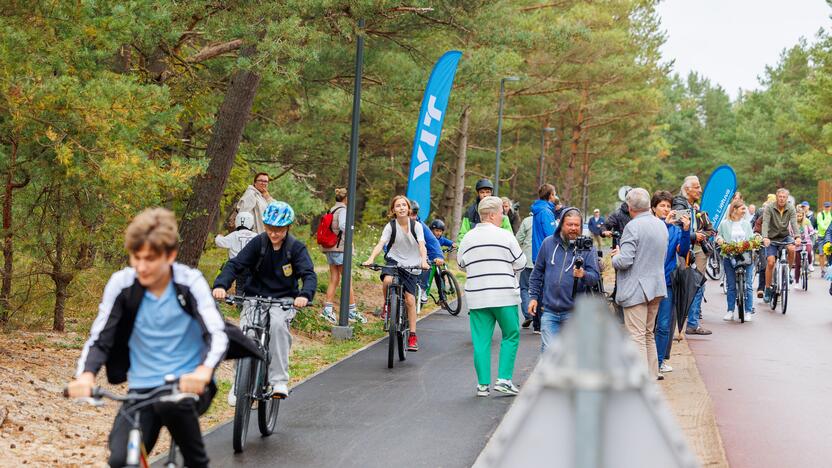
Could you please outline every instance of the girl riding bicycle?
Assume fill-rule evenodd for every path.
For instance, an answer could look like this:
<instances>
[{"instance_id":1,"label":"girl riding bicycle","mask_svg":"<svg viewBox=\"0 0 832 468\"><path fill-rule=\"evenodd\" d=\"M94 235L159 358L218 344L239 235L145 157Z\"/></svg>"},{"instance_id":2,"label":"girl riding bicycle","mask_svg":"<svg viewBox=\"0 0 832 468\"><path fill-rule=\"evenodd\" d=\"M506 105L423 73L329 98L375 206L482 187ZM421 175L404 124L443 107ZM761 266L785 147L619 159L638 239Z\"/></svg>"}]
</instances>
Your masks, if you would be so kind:
<instances>
[{"instance_id":1,"label":"girl riding bicycle","mask_svg":"<svg viewBox=\"0 0 832 468\"><path fill-rule=\"evenodd\" d=\"M363 265L371 265L382 250L387 250L384 258L387 265L418 266L424 269L429 268L427 261L427 254L423 230L420 225L410 218L411 207L410 202L405 195L397 195L391 200L388 216L392 219L385 227L377 244ZM400 281L406 291L405 297L410 333L408 341L408 351L418 351L418 339L416 333L416 304L417 284L419 273L400 272ZM392 281L392 271L386 270L380 275L383 282L383 297L387 298L387 290Z\"/></svg>"},{"instance_id":2,"label":"girl riding bicycle","mask_svg":"<svg viewBox=\"0 0 832 468\"><path fill-rule=\"evenodd\" d=\"M753 307L752 297L753 292L752 271L752 266L746 266L747 275L744 286L744 291L737 291L736 271L738 264L737 258L733 255L723 255L723 262L727 291L727 311L722 320L729 321L735 320L734 308L737 302L737 294L744 294L744 321L752 321ZM755 237L751 224L746 217L747 209L741 198L732 202L730 207L729 216L721 222L718 229L717 242L720 246L727 242L739 242L751 240ZM748 257L750 265L751 251L741 254Z\"/></svg>"},{"instance_id":3,"label":"girl riding bicycle","mask_svg":"<svg viewBox=\"0 0 832 468\"><path fill-rule=\"evenodd\" d=\"M802 265L801 252L805 249L808 255L808 267L809 271L814 271L813 260L813 248L815 231L810 222L806 217L804 210L798 210L796 214L797 224L800 232L792 234L801 239L801 246L795 249L794 275L795 283L799 283Z\"/></svg>"}]
</instances>

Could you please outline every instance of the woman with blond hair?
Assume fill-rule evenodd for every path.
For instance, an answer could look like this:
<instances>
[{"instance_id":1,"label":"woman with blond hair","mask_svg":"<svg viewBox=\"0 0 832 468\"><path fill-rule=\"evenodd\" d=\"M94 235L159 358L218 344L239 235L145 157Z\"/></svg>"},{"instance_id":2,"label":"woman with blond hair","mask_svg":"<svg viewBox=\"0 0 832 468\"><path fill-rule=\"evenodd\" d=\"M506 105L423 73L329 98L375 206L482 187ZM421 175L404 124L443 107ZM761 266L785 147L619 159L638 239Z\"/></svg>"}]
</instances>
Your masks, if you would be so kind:
<instances>
[{"instance_id":1,"label":"woman with blond hair","mask_svg":"<svg viewBox=\"0 0 832 468\"><path fill-rule=\"evenodd\" d=\"M753 317L753 304L752 300L753 288L752 264L750 263L751 253L749 252L738 258L732 255L723 255L723 261L727 291L727 311L723 318L726 322L736 320L734 311L737 301L737 294L744 294L744 321L751 321ZM750 240L755 237L751 224L746 218L747 208L742 199L736 199L730 204L729 216L720 223L718 230L717 242L720 246L727 242L738 242ZM746 259L748 263L746 270L747 274L744 291L737 291L736 276L737 262Z\"/></svg>"},{"instance_id":2,"label":"woman with blond hair","mask_svg":"<svg viewBox=\"0 0 832 468\"><path fill-rule=\"evenodd\" d=\"M428 269L427 254L423 229L410 217L411 205L407 197L403 195L396 195L391 199L388 215L391 219L385 226L380 238L364 265L368 266L372 264L379 253L386 251L384 258L387 266L399 265L411 267L417 266L423 269ZM409 323L410 333L407 346L409 351L418 351L418 339L416 333L416 305L417 283L420 272L406 272L399 270L400 283L405 291L405 301ZM386 298L388 288L393 279L393 268L382 270L381 278L383 282L383 297Z\"/></svg>"}]
</instances>

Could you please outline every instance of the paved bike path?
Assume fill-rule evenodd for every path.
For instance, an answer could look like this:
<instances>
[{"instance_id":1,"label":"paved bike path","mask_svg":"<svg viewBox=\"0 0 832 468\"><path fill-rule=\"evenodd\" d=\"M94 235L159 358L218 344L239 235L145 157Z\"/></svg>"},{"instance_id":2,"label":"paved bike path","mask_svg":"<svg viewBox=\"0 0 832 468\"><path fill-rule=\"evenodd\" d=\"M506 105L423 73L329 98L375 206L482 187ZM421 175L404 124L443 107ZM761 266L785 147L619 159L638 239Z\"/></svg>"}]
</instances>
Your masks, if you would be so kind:
<instances>
[{"instance_id":1,"label":"paved bike path","mask_svg":"<svg viewBox=\"0 0 832 468\"><path fill-rule=\"evenodd\" d=\"M277 431L271 437L261 438L257 428L256 413L252 415L247 447L244 453L234 455L232 447L232 424L228 422L205 437L212 466L371 467L405 466L412 467L468 467L474 462L514 399L494 392L487 398L475 398L475 380L468 316L464 311L457 318L439 310L418 323L421 351L408 354L406 362L397 361L393 369L387 369L387 339L375 344L294 388L290 397L281 405ZM531 330L522 330L514 377L514 382L521 386L533 369L539 353L540 336L532 334ZM497 328L492 345L492 375L495 380L499 333Z\"/></svg>"},{"instance_id":2,"label":"paved bike path","mask_svg":"<svg viewBox=\"0 0 832 468\"><path fill-rule=\"evenodd\" d=\"M832 423L832 403L832 299L828 294L829 283L818 278L820 272L814 272L807 292L792 288L786 315L754 298L757 313L753 322L744 324L721 321L726 309L726 298L716 281L707 284L704 327L714 330L711 336L688 336L689 344L714 405L716 420L731 468L832 467Z\"/></svg>"}]
</instances>

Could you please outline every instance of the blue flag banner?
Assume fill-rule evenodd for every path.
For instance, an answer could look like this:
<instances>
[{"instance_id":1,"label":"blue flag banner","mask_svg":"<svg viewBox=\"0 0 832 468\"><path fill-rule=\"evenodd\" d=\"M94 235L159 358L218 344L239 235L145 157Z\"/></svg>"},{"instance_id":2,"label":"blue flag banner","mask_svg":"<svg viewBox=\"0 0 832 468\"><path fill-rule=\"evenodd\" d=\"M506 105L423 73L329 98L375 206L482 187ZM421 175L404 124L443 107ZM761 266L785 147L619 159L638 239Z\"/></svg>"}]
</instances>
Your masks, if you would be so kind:
<instances>
[{"instance_id":1,"label":"blue flag banner","mask_svg":"<svg viewBox=\"0 0 832 468\"><path fill-rule=\"evenodd\" d=\"M710 220L716 230L726 214L737 187L737 179L734 170L728 165L722 165L715 169L708 180L702 196L701 210L707 212Z\"/></svg>"},{"instance_id":2,"label":"blue flag banner","mask_svg":"<svg viewBox=\"0 0 832 468\"><path fill-rule=\"evenodd\" d=\"M437 151L441 135L442 127L458 63L462 55L461 51L447 51L436 63L431 73L423 98L412 151L407 193L407 197L417 202L420 206L419 217L427 222L430 211L430 199L431 189L430 182L434 159Z\"/></svg>"}]
</instances>

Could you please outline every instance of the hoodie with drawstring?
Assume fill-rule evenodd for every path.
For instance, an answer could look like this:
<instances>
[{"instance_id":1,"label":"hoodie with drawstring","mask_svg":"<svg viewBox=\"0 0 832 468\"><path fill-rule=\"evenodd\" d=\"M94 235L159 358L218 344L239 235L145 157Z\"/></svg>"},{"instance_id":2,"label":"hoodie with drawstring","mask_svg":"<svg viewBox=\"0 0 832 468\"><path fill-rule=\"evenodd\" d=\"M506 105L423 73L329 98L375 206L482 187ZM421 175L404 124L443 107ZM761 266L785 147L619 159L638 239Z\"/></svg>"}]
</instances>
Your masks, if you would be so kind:
<instances>
[{"instance_id":1,"label":"hoodie with drawstring","mask_svg":"<svg viewBox=\"0 0 832 468\"><path fill-rule=\"evenodd\" d=\"M536 261L539 250L545 239L550 236L555 232L555 204L547 200L537 199L531 206L530 210L533 217L532 228L532 261Z\"/></svg>"},{"instance_id":2,"label":"hoodie with drawstring","mask_svg":"<svg viewBox=\"0 0 832 468\"><path fill-rule=\"evenodd\" d=\"M574 208L563 209L558 226L553 235L546 238L540 247L534 267L529 280L529 290L530 298L541 304L546 312L562 312L571 311L574 306L574 298L572 297L573 275L576 252L568 247L566 242L561 238L561 229L564 217L567 213L574 211L581 212ZM585 276L578 280L577 292L584 292L597 283L599 278L599 270L597 262L597 250L593 247L589 251L578 254L584 261Z\"/></svg>"}]
</instances>

